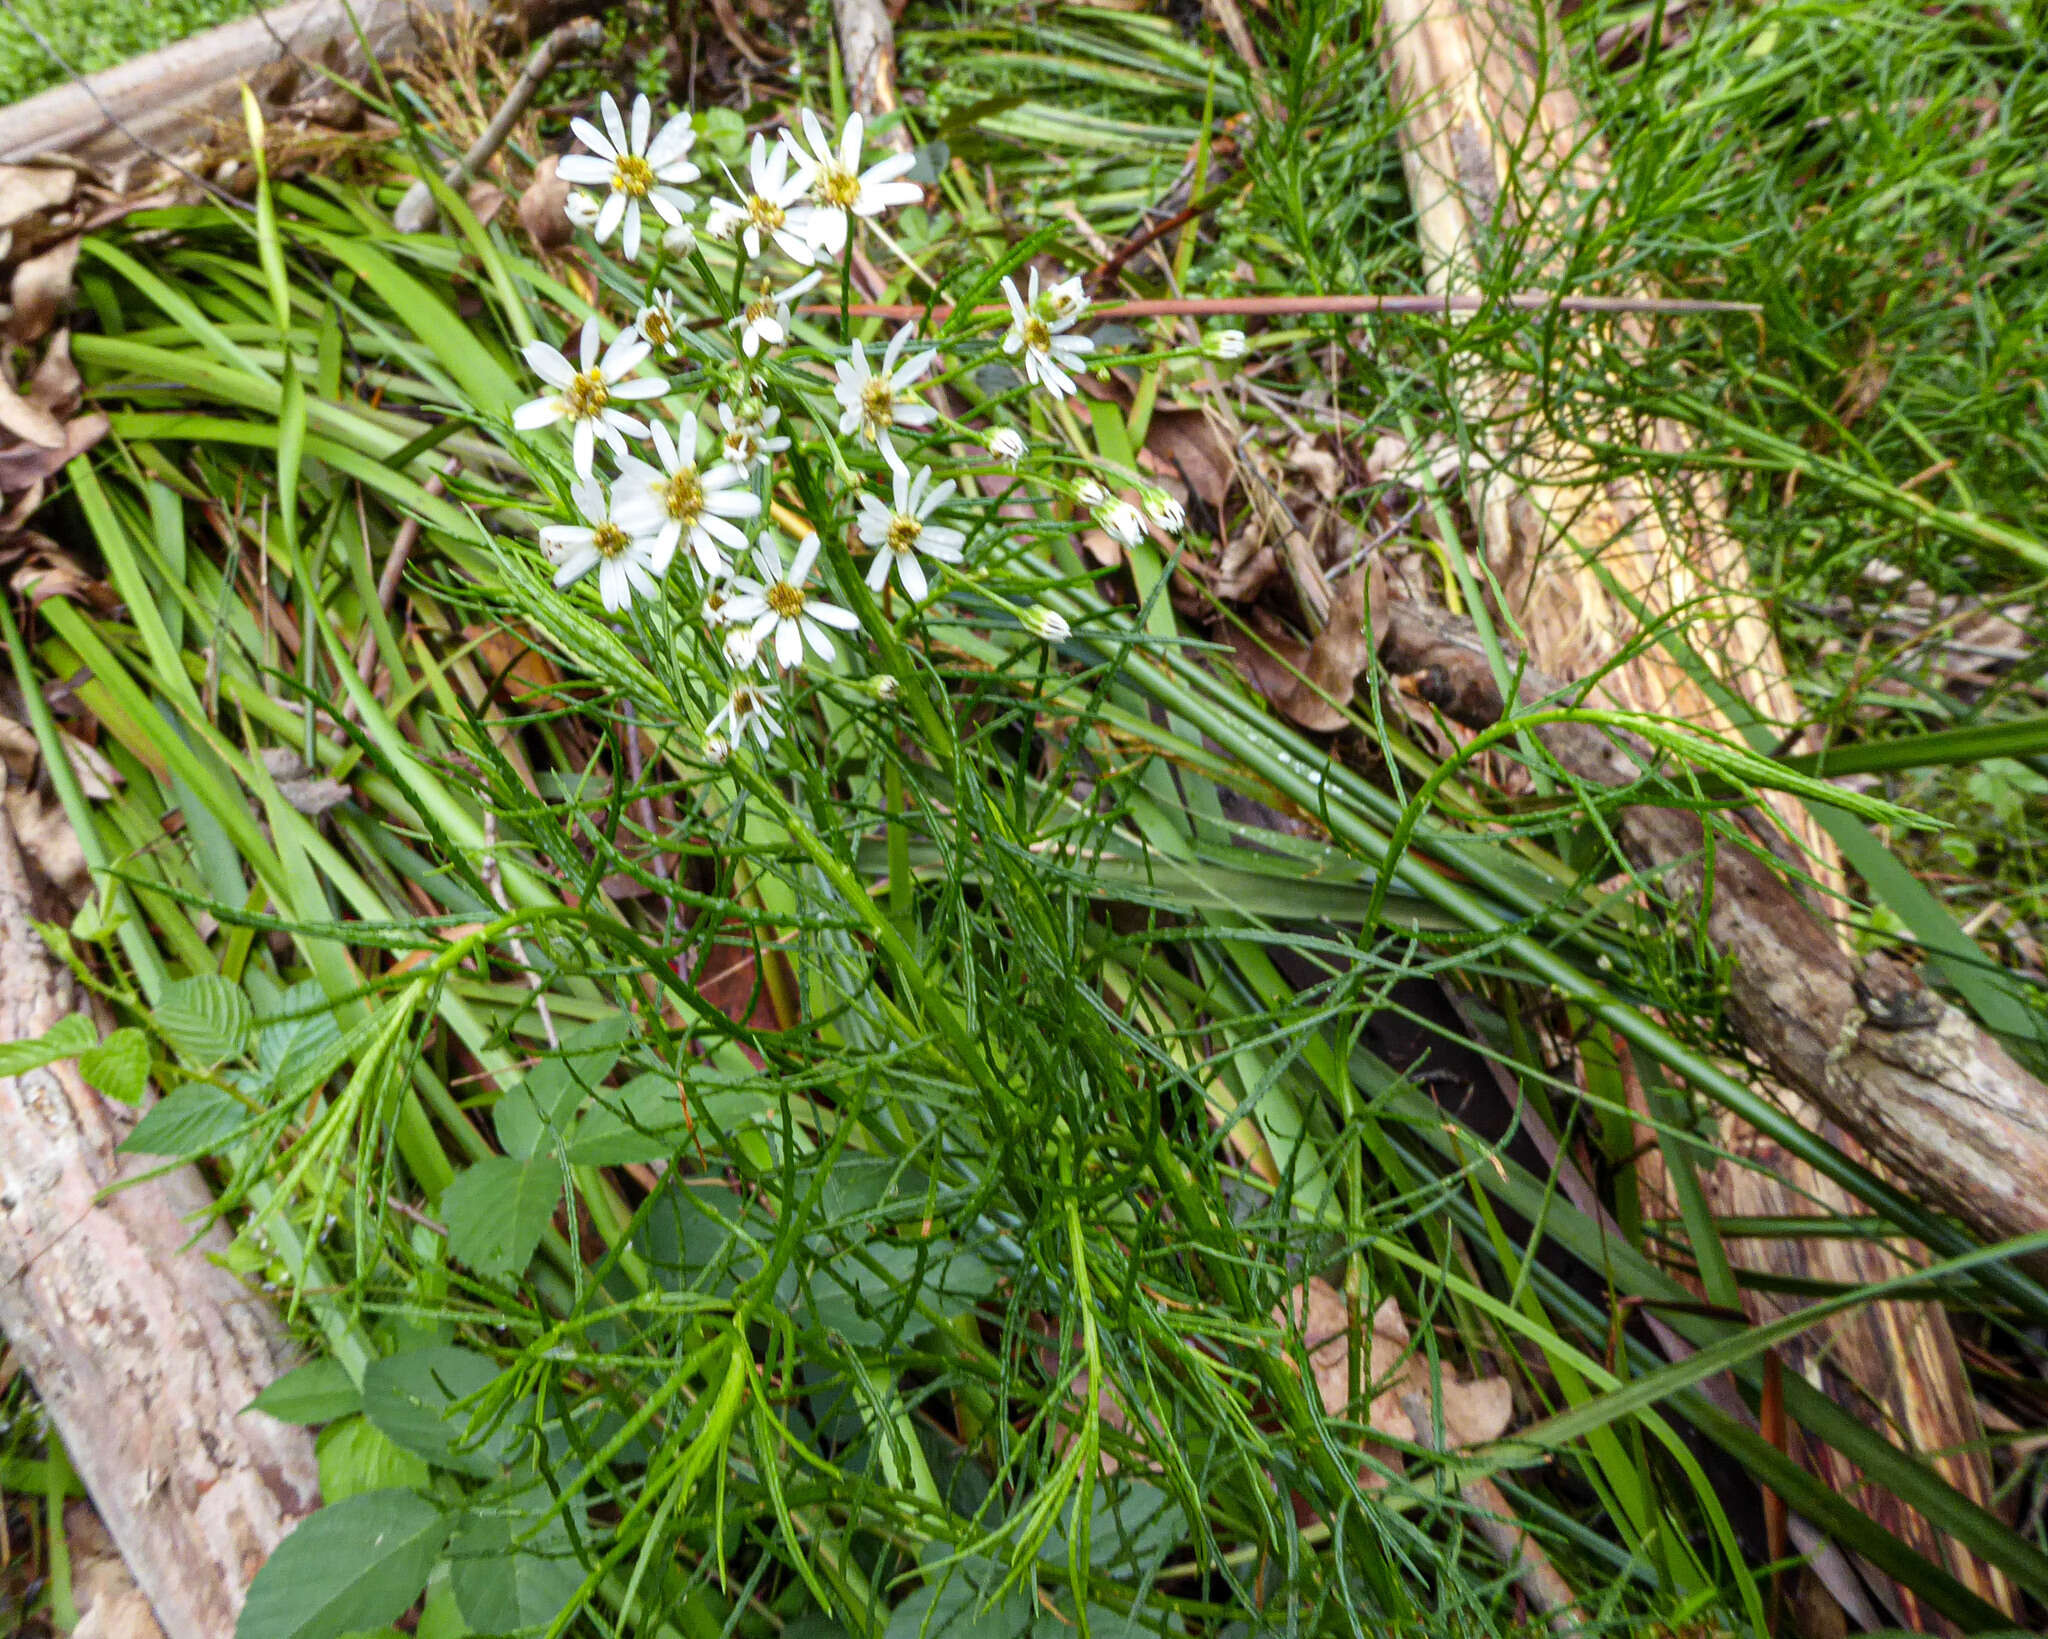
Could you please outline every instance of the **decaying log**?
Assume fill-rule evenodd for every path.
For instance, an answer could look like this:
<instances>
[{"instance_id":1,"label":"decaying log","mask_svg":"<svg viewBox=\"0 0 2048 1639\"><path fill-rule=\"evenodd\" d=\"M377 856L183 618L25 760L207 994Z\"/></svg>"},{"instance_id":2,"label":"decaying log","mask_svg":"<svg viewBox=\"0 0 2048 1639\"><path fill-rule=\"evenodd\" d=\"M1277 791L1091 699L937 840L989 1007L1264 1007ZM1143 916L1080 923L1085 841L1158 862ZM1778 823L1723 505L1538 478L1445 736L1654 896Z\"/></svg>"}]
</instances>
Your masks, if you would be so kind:
<instances>
[{"instance_id":1,"label":"decaying log","mask_svg":"<svg viewBox=\"0 0 2048 1639\"><path fill-rule=\"evenodd\" d=\"M296 0L289 4L232 22L78 81L67 82L0 111L0 162L16 163L60 153L97 167L114 168L148 154L178 154L207 140L223 121L239 124L240 87L245 81L264 96L314 93L322 87L314 65L352 76L365 68L355 23L380 61L408 50L418 39L416 26L422 15L452 15L459 0L357 0L352 9L341 0Z\"/></svg>"},{"instance_id":2,"label":"decaying log","mask_svg":"<svg viewBox=\"0 0 2048 1639\"><path fill-rule=\"evenodd\" d=\"M270 1307L213 1260L228 1249L218 1225L193 1240L193 1226L212 1201L197 1171L185 1167L100 1199L110 1186L151 1169L150 1160L114 1154L135 1117L86 1087L69 1061L0 1079L0 1331L23 1362L76 1470L169 1639L229 1639L249 1580L289 1527L317 1504L317 1471L308 1434L243 1408L282 1369L282 1333ZM83 1006L77 988L32 927L31 889L11 822L0 812L0 1042L36 1038Z\"/></svg>"},{"instance_id":3,"label":"decaying log","mask_svg":"<svg viewBox=\"0 0 2048 1639\"><path fill-rule=\"evenodd\" d=\"M1559 678L1598 677L1598 702L1681 719L1712 733L1730 734L1730 721L1693 674L1653 643L1619 660L1650 620L1679 616L1712 639L1704 658L1760 721L1785 726L1800 717L1770 625L1751 589L1745 552L1727 527L1725 497L1714 479L1679 466L1692 447L1686 428L1648 416L1601 429L1604 443L1650 451L1655 477L1616 473L1534 411L1527 379L1474 369L1458 380L1459 408L1484 452L1464 478L1491 571L1537 666ZM1519 288L1556 280L1555 256L1604 208L1606 152L1581 111L1549 0L1384 0L1380 37L1403 122L1403 158L1431 293L1474 293L1507 279ZM1906 1038L1863 1024L1844 1048L1856 977L1832 932L1802 913L1813 965L1807 988L1750 993L1759 1024L1772 1008L1806 1009L1825 1026L1780 1034L1784 1083L1799 1090L1843 1082L1827 1108L1857 1108L1884 1156L1923 1151L1911 1174L1951 1201L1991 1158L1970 1147L1936 1160L1958 1085L1985 1070L1959 1017ZM1886 1302L1841 1315L1785 1350L1789 1364L1907 1449L1926 1452L1948 1482L1980 1504L1992 1497L1972 1395L1944 1314L1935 1306ZM1718 1137L1735 1159L1704 1168L1702 1181L1716 1213L1731 1217L1860 1213L1846 1191L1729 1118ZM1892 1498L1863 1485L1840 1454L1797 1436L1807 1465L1993 1604L2012 1609L2008 1582ZM1729 1256L1746 1267L1831 1283L1866 1284L1898 1272L1900 1253L1866 1240L1730 1240ZM1823 891L1839 887L1841 867L1831 842L1797 801L1777 799L1773 811ZM1802 1122L1854 1153L1857 1144L1797 1095L1783 1101ZM1900 1619L1918 1627L1935 1621L1908 1592L1873 1579ZM1610 334L1622 349L1648 341L1647 319L1620 319ZM1879 1110L1856 1095L1886 1086L1907 1092L1906 1102ZM1999 1208L1970 1202L1971 1221L2011 1221L2009 1196ZM1797 1300L1752 1296L1759 1319ZM1943 1064L1896 1065L1896 1057L1947 1053ZM1644 1170L1646 1194L1662 1184L1653 1156ZM1723 869L1741 850L1719 850Z\"/></svg>"},{"instance_id":4,"label":"decaying log","mask_svg":"<svg viewBox=\"0 0 2048 1639\"><path fill-rule=\"evenodd\" d=\"M883 0L834 0L836 30L851 106L867 119L896 110L900 106L896 83L897 60L892 21ZM909 134L898 121L877 139L896 153L909 152L912 146Z\"/></svg>"}]
</instances>

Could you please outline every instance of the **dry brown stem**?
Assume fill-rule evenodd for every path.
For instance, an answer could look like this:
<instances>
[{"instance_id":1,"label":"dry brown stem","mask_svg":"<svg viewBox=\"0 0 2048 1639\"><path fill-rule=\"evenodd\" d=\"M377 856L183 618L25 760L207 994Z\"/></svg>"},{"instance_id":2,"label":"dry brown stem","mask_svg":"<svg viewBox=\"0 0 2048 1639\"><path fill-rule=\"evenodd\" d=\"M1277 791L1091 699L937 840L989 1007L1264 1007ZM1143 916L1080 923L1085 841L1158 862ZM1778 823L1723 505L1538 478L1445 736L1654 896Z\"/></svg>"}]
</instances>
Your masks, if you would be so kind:
<instances>
[{"instance_id":1,"label":"dry brown stem","mask_svg":"<svg viewBox=\"0 0 2048 1639\"><path fill-rule=\"evenodd\" d=\"M1648 618L1682 617L1712 639L1704 658L1759 720L1789 726L1799 715L1769 622L1752 593L1743 547L1726 526L1725 498L1711 476L1685 475L1675 461L1691 451L1688 432L1667 420L1620 417L1602 439L1656 454L1659 477L1615 473L1535 413L1527 379L1477 369L1458 382L1459 408L1481 447L1464 480L1490 569L1537 666L1561 679L1598 677L1601 702L1681 719L1711 732L1730 733L1732 724L1695 677L1654 644L1628 654ZM1403 156L1432 294L1476 293L1507 270L1487 266L1502 245L1516 247L1515 283L1554 274L1542 247L1565 242L1603 208L1606 152L1582 114L1548 0L1386 0L1380 39L1404 118ZM1773 991L1753 964L1748 1003L1759 1028L1788 1008L1819 1028L1802 1039L1788 1015L1771 1061L1788 1083L1835 1108L1859 1107L1870 1137L1895 1148L1935 1145L1927 1109L1954 1110L1954 1081L1986 1068L1943 1027L1904 1046L1861 1024L1842 1038L1858 997L1833 933L1802 912L1811 967L1796 990ZM1970 1389L1944 1315L1936 1306L1883 1303L1838 1318L1800 1344L1791 1363L1907 1449L1947 1453L1933 1461L1948 1481L1980 1504L1992 1500ZM1729 1216L1859 1212L1845 1191L1730 1120L1719 1139L1747 1164L1723 1162L1702 1179L1715 1210ZM1863 1486L1839 1455L1809 1442L1802 1454L1818 1473L1990 1601L2011 1609L2009 1584L1892 1499ZM1901 1254L1871 1242L1732 1241L1731 1256L1777 1274L1861 1285L1895 1272ZM1819 883L1834 888L1841 871L1832 843L1795 800L1773 807ZM1895 1083L1927 1098L1883 1118L1853 1091ZM1924 1156L1928 1188L1956 1188L1975 1162ZM1933 1623L1910 1595L1878 1579L1901 1621ZM1799 1118L1852 1151L1855 1143L1793 1097ZM1642 319L1621 320L1620 346L1648 341ZM1950 1058L1902 1069L1892 1057L1939 1050ZM1696 857L1699 843L1671 835L1667 849ZM1751 875L1787 895L1777 876L1751 861ZM1759 1317L1779 1311L1778 1299L1754 1300ZM1718 851L1724 870L1740 849Z\"/></svg>"}]
</instances>

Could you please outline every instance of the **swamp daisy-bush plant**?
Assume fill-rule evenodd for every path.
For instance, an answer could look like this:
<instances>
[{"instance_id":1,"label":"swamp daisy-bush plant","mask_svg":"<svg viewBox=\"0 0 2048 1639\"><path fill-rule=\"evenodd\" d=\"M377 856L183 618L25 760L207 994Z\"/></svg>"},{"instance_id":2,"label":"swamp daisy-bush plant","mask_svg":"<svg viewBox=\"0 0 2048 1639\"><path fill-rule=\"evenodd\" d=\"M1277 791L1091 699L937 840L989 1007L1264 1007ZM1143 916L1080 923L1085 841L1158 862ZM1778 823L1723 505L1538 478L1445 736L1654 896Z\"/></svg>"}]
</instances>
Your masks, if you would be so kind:
<instances>
[{"instance_id":1,"label":"swamp daisy-bush plant","mask_svg":"<svg viewBox=\"0 0 2048 1639\"><path fill-rule=\"evenodd\" d=\"M59 594L40 607L42 673L76 680L125 784L76 814L107 889L68 947L151 1043L163 1097L133 1147L215 1167L237 1267L275 1286L319 1356L262 1407L318 1425L327 1499L258 1579L245 1639L335 1639L421 1612L418 1630L875 1639L1516 1631L1518 1586L1472 1525L1461 1485L1490 1473L1606 1631L1692 1623L1762 1631L1768 1597L1724 1474L1745 1467L1946 1609L1982 1619L1940 1567L1915 1564L1700 1385L1723 1372L1753 1398L1777 1331L1737 1326L1558 1180L1515 1128L1483 1129L1443 1087L1497 1087L1496 1063L1574 1153L1636 1144L1617 1074L1581 1087L1548 1043L1628 1044L1681 1173L1704 1144L1696 1096L1736 1105L1947 1255L1970 1248L1759 1103L1700 1028L1686 934L1613 892L1606 855L1444 778L1362 692L1354 714L1394 766L1373 779L1277 721L1169 597L1184 517L1106 372L1174 393L1251 353L1238 332L1096 330L1058 224L1000 222L946 169L912 209L909 174L813 114L752 137L692 119L690 206L672 223L649 193L631 250L622 204L674 117L598 108L574 283L443 197L450 234L401 239L354 189L259 182L259 243L230 211L144 212L89 242L82 264L98 326L73 344L113 432L72 474L74 505L130 615L110 620ZM1372 1321L1390 1299L1408 1327L1407 1382L1507 1377L1516 1403L1505 1439L1474 1450L1385 1438ZM2036 1554L1786 1373L1787 1414L1950 1522L2028 1587L2048 1587ZM350 793L310 818L273 771L285 750ZM1964 1273L2031 1325L2048 1315L1981 1258ZM1625 1303L1698 1349L1677 1364L1614 1316ZM1202 118L1203 69L1181 73L1176 118ZM1720 1231L1703 1209L1682 1226L1704 1263ZM405 546L404 620L377 581ZM297 641L235 587L271 587ZM1653 800L1700 802L1682 776L1658 777ZM1344 1321L1302 1322L1307 1281ZM1597 837L1608 793L1564 813ZM1787 776L1729 752L1735 783ZM856 247L886 288L854 288ZM905 296L916 318L860 315Z\"/></svg>"}]
</instances>

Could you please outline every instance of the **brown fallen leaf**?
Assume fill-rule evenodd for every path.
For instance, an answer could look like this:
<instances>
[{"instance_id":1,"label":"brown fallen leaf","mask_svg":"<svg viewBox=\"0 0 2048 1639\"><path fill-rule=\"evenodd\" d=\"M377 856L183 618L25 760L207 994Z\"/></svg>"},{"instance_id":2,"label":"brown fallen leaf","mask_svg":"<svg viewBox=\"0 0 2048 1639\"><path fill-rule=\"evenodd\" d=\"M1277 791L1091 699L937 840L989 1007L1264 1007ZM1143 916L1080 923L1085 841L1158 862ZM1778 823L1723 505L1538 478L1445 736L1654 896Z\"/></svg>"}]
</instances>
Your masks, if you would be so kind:
<instances>
[{"instance_id":1,"label":"brown fallen leaf","mask_svg":"<svg viewBox=\"0 0 2048 1639\"><path fill-rule=\"evenodd\" d=\"M1365 621L1366 574L1362 571L1343 576L1331 584L1332 600L1328 624L1312 643L1305 645L1287 636L1271 619L1255 611L1253 624L1260 629L1258 640L1233 630L1229 635L1241 667L1278 710L1311 732L1336 732L1350 720L1344 709L1356 696L1357 680L1372 664L1373 643Z\"/></svg>"},{"instance_id":2,"label":"brown fallen leaf","mask_svg":"<svg viewBox=\"0 0 2048 1639\"><path fill-rule=\"evenodd\" d=\"M24 397L4 376L0 374L0 426L17 438L44 449L61 448L66 440L63 425L50 411Z\"/></svg>"},{"instance_id":3,"label":"brown fallen leaf","mask_svg":"<svg viewBox=\"0 0 2048 1639\"><path fill-rule=\"evenodd\" d=\"M53 476L71 460L96 445L109 431L109 419L104 413L96 411L60 425L52 421L58 436L55 448L26 442L0 451L0 493L14 493ZM28 401L16 399L17 404L29 408ZM6 423L5 414L0 412L0 423Z\"/></svg>"},{"instance_id":4,"label":"brown fallen leaf","mask_svg":"<svg viewBox=\"0 0 2048 1639\"><path fill-rule=\"evenodd\" d=\"M315 818L347 800L352 795L348 786L320 775L307 767L298 754L289 748L274 747L263 750L260 758L285 801L299 814Z\"/></svg>"},{"instance_id":5,"label":"brown fallen leaf","mask_svg":"<svg viewBox=\"0 0 2048 1639\"><path fill-rule=\"evenodd\" d=\"M12 313L6 324L6 336L18 345L31 342L46 333L71 296L73 275L82 240L75 234L19 264L14 271L10 295Z\"/></svg>"},{"instance_id":6,"label":"brown fallen leaf","mask_svg":"<svg viewBox=\"0 0 2048 1639\"><path fill-rule=\"evenodd\" d=\"M567 212L570 185L557 175L557 156L551 155L543 159L519 200L518 211L520 222L537 247L545 252L553 252L570 243L574 231Z\"/></svg>"},{"instance_id":7,"label":"brown fallen leaf","mask_svg":"<svg viewBox=\"0 0 2048 1639\"><path fill-rule=\"evenodd\" d=\"M0 229L11 228L34 215L61 207L70 201L76 188L77 174L66 168L0 164Z\"/></svg>"},{"instance_id":8,"label":"brown fallen leaf","mask_svg":"<svg viewBox=\"0 0 2048 1639\"><path fill-rule=\"evenodd\" d=\"M69 330L57 331L22 394L28 402L42 409L61 422L71 416L78 408L82 398L82 378L71 355Z\"/></svg>"},{"instance_id":9,"label":"brown fallen leaf","mask_svg":"<svg viewBox=\"0 0 2048 1639\"><path fill-rule=\"evenodd\" d=\"M1177 475L1212 509L1222 505L1236 476L1237 462L1229 441L1204 412L1198 409L1156 408L1147 432L1144 449L1145 463L1159 473Z\"/></svg>"},{"instance_id":10,"label":"brown fallen leaf","mask_svg":"<svg viewBox=\"0 0 2048 1639\"><path fill-rule=\"evenodd\" d=\"M0 547L0 564L15 564L7 582L10 590L28 598L31 609L52 597L60 596L83 602L100 615L113 615L123 606L117 593L107 583L92 576L50 538L32 529L15 529Z\"/></svg>"},{"instance_id":11,"label":"brown fallen leaf","mask_svg":"<svg viewBox=\"0 0 2048 1639\"><path fill-rule=\"evenodd\" d=\"M1323 501L1333 502L1342 487L1343 479L1342 465L1338 458L1319 444L1315 439L1306 437L1295 440L1288 453L1288 465L1296 471L1306 475Z\"/></svg>"}]
</instances>

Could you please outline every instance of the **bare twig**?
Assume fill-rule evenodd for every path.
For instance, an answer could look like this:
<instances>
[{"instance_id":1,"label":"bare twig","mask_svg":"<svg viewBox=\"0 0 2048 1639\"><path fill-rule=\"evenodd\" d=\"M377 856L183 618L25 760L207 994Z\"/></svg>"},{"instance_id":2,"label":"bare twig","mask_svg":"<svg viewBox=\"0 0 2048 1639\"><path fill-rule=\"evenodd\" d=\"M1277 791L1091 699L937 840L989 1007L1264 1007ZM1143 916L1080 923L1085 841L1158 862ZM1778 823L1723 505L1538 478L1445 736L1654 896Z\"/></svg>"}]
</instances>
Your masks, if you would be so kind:
<instances>
[{"instance_id":1,"label":"bare twig","mask_svg":"<svg viewBox=\"0 0 2048 1639\"><path fill-rule=\"evenodd\" d=\"M537 46L494 117L461 158L451 163L443 172L443 182L450 188L460 188L497 153L549 74L560 60L577 52L593 49L602 41L603 24L595 18L577 18L558 26ZM423 178L414 182L393 212L393 224L401 233L417 233L432 227L437 214L432 188Z\"/></svg>"},{"instance_id":2,"label":"bare twig","mask_svg":"<svg viewBox=\"0 0 2048 1639\"><path fill-rule=\"evenodd\" d=\"M1453 316L1497 307L1523 311L1632 315L1752 314L1760 311L1759 304L1673 298L1576 296L1540 291L1521 291L1495 295L1410 293L1312 296L1149 299L1100 304L1090 308L1091 318L1184 317L1283 317L1326 314ZM947 321L955 310L949 305L863 303L849 307L850 316ZM810 303L799 310L811 314L839 313L837 306ZM1007 312L1000 304L983 304L972 311L985 314Z\"/></svg>"}]
</instances>

